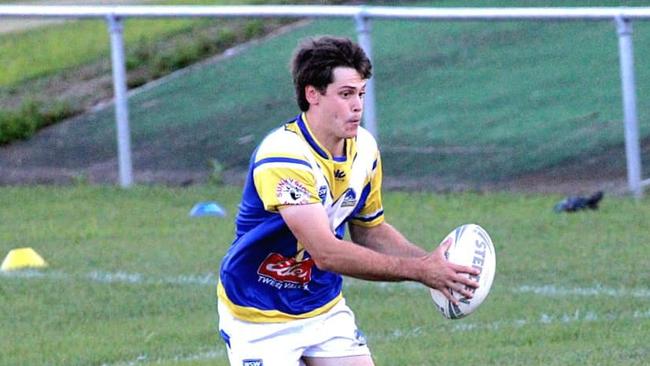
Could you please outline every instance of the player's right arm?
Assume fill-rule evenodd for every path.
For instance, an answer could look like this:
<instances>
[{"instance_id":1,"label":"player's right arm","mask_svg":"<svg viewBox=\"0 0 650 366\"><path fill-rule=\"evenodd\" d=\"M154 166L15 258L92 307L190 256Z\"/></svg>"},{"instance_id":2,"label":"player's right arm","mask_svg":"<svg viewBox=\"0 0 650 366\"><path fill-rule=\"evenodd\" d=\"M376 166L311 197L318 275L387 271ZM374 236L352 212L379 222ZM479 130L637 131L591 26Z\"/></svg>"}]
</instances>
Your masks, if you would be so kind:
<instances>
[{"instance_id":1,"label":"player's right arm","mask_svg":"<svg viewBox=\"0 0 650 366\"><path fill-rule=\"evenodd\" d=\"M294 235L310 254L315 263L320 269L334 272L353 277L367 280L388 281L403 281L407 280L420 282L427 286L442 291L450 300L455 300L448 291L449 288L471 298L472 294L465 286L478 287L477 283L461 273L478 274L475 269L450 263L446 261L443 254L447 248L441 245L432 253L424 256L412 257L403 257L383 254L345 240L337 239L330 229L328 219L322 204L313 204L280 206L279 211L285 222Z\"/></svg>"}]
</instances>

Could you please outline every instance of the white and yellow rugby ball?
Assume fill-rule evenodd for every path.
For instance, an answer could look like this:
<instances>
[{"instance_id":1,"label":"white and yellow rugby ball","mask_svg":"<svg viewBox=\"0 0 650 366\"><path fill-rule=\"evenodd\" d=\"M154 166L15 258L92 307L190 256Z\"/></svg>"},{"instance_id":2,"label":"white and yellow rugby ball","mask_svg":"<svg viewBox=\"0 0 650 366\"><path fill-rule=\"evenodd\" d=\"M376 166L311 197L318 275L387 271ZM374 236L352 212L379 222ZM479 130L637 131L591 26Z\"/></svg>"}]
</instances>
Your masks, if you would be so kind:
<instances>
[{"instance_id":1,"label":"white and yellow rugby ball","mask_svg":"<svg viewBox=\"0 0 650 366\"><path fill-rule=\"evenodd\" d=\"M436 306L443 316L449 319L458 319L473 313L483 302L489 293L495 275L496 265L496 255L493 243L489 235L481 226L474 224L466 224L457 228L443 239L442 244L448 241L452 242L445 256L448 261L457 264L476 268L481 271L478 276L466 275L479 283L479 287L475 290L471 299L467 299L462 295L450 289L451 294L460 301L457 305L447 299L439 290L430 289L432 298Z\"/></svg>"}]
</instances>

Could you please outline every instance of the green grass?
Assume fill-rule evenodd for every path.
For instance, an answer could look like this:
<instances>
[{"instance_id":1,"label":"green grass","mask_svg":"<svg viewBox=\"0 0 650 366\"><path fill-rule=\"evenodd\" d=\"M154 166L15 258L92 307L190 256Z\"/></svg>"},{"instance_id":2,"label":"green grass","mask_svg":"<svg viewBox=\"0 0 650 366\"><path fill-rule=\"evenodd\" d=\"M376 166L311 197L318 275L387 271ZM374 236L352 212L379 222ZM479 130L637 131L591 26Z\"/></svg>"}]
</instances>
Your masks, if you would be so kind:
<instances>
[{"instance_id":1,"label":"green grass","mask_svg":"<svg viewBox=\"0 0 650 366\"><path fill-rule=\"evenodd\" d=\"M379 132L386 170L391 175L406 179L414 178L446 185L465 180L472 184L505 181L519 175L546 169L569 162L580 162L610 151L620 157L614 164L624 180L623 129L616 30L612 22L434 22L372 21ZM298 40L304 37L328 33L356 38L351 20L321 20L261 43L235 56L191 71L178 78L173 78L130 98L130 113L134 152L140 155L135 167L204 170L209 159L217 158L226 168L245 169L249 153L268 131L297 113L287 63ZM65 149L53 145L44 155L33 156L30 164L76 167L115 157L114 117L112 107L79 119L66 135ZM650 55L650 28L648 22L635 22L634 30L640 133L643 138L650 136L647 112L650 108L650 99L642 97L650 87L650 68L644 66ZM517 6L517 2L497 1L483 5ZM431 5L459 5L450 1L421 3ZM151 155L149 146L166 146L159 152ZM61 151L60 157L52 161L52 151ZM595 5L616 5L622 2L603 2ZM568 4L581 6L587 3L576 1ZM599 170L595 167L593 178L598 179ZM558 5L565 2L550 2L543 4Z\"/></svg>"},{"instance_id":2,"label":"green grass","mask_svg":"<svg viewBox=\"0 0 650 366\"><path fill-rule=\"evenodd\" d=\"M3 257L12 248L31 246L50 263L47 269L0 275L0 322L2 328L0 365L148 365L227 365L223 345L215 332L217 320L214 289L219 262L233 236L233 220L241 188L200 186L184 189L139 186L129 190L97 186L68 187L0 187L0 252ZM650 296L646 282L650 274L650 233L647 229L650 213L646 200L635 202L630 199L605 197L600 210L567 214L553 213L552 206L562 197L500 193L442 195L422 193L386 192L384 200L388 220L414 241L430 249L456 225L476 221L490 232L497 250L497 274L490 296L476 313L459 321L444 320L434 309L426 289L416 285L400 284L381 285L347 278L345 294L369 340L377 365L479 364L484 365L643 365L647 360L646 330L650 324ZM228 212L228 218L190 218L187 214L196 201L217 200Z\"/></svg>"},{"instance_id":3,"label":"green grass","mask_svg":"<svg viewBox=\"0 0 650 366\"><path fill-rule=\"evenodd\" d=\"M215 274L233 235L233 219L241 188L196 186L190 188L136 187L131 190L82 186L69 187L0 187L0 257L13 248L30 246L50 263L47 269L0 275L0 365L227 365L224 348L216 333ZM386 192L384 199L388 220L413 240L430 249L453 228L466 222L478 222L490 232L497 248L497 274L492 292L478 312L460 321L446 321L436 312L425 288L406 284L383 285L347 279L345 294L369 340L377 365L479 364L484 365L644 365L650 354L646 339L650 318L650 297L646 280L650 275L649 231L650 209L646 201L606 196L600 210L558 215L551 208L562 197L503 193L445 195L421 193ZM445 170L453 180L468 172L492 179L574 158L585 157L622 140L615 30L610 23L439 23L373 22L381 137L388 175L435 177ZM355 36L351 21L321 21L261 44L219 64L210 65L133 97L130 102L137 168L207 168L207 162L216 156L227 168L244 166L256 142L271 128L295 112L286 62L299 37L327 33ZM112 110L108 109L78 120L51 146L41 139L42 152L25 158L25 163L79 167L82 157L109 160L115 157ZM646 94L650 83L647 61L650 29L640 21L634 27L642 134L648 135ZM187 217L192 204L204 200L218 200L229 213L226 219ZM401 146L461 148L461 153L437 152L426 154L389 149ZM98 34L107 38L103 24L96 23Z\"/></svg>"},{"instance_id":4,"label":"green grass","mask_svg":"<svg viewBox=\"0 0 650 366\"><path fill-rule=\"evenodd\" d=\"M49 25L19 32L14 32L0 35L0 61L4 66L0 75L0 86L9 86L24 80L30 79L75 67L94 61L102 57L107 57L110 53L110 44L107 23L101 20L77 20L66 22L62 24ZM164 19L160 20L126 20L125 25L125 31L124 35L126 47L132 47L139 42L151 41L190 27L198 22L188 19L174 20ZM194 3L200 4L201 0Z\"/></svg>"},{"instance_id":5,"label":"green grass","mask_svg":"<svg viewBox=\"0 0 650 366\"><path fill-rule=\"evenodd\" d=\"M71 20L61 24L48 25L32 29L28 28L23 31L0 34L0 64L4 65L0 72L0 87L11 87L24 81L79 67L110 55L110 43L107 23L103 20ZM154 42L174 34L186 32L215 24L216 20L183 18L171 19L140 19L135 18L124 21L124 37L125 47L128 51L138 47L145 47ZM265 3L258 0L237 1L229 0L188 0L181 3L183 5L224 5ZM179 5L179 1L169 0L157 1L154 5ZM129 5L139 5L142 1L132 1Z\"/></svg>"}]
</instances>

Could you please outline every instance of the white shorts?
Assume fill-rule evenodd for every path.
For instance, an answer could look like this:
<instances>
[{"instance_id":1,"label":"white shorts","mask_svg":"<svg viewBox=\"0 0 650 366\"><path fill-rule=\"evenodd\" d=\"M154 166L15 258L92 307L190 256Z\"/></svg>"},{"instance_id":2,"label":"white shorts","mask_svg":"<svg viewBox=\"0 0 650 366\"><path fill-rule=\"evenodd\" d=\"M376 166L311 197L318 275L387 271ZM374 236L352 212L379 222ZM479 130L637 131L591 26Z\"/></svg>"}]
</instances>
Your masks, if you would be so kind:
<instances>
[{"instance_id":1,"label":"white shorts","mask_svg":"<svg viewBox=\"0 0 650 366\"><path fill-rule=\"evenodd\" d=\"M219 329L222 337L226 343L231 366L291 366L302 365L301 357L339 357L371 355L364 336L357 328L353 314L350 308L345 304L345 300L341 299L335 306L326 313L312 318L296 320L283 323L255 323L247 322L234 318L225 306L220 301L218 305L219 319Z\"/></svg>"}]
</instances>

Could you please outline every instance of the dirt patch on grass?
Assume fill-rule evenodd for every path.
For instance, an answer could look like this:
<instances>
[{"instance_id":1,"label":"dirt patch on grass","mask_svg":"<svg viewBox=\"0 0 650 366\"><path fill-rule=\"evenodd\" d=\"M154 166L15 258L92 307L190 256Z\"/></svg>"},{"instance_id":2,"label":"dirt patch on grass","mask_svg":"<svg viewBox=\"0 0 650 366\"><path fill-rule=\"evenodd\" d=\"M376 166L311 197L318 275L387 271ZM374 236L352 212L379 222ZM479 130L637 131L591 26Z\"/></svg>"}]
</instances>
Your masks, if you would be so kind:
<instances>
[{"instance_id":1,"label":"dirt patch on grass","mask_svg":"<svg viewBox=\"0 0 650 366\"><path fill-rule=\"evenodd\" d=\"M600 190L609 195L621 195L628 194L626 164L623 147L615 147L588 158L565 162L557 166L531 173L504 179L498 182L465 181L459 180L446 184L444 177L432 177L416 178L391 175L390 171L384 171L384 187L388 190L419 190L439 192L453 192L468 191L483 192L504 191L532 193L575 195L589 194ZM39 150L38 143L25 141L0 148L0 185L47 184L74 184L78 183L101 184L119 184L117 157L95 161L86 166L72 167L37 167L29 166L28 161L31 154L47 153ZM202 170L162 169L153 169L141 164L133 169L134 181L138 184L158 184L174 186L183 186L208 183L214 177L208 167ZM246 166L220 172L218 179L227 184L243 185ZM49 127L41 133L51 133L67 127L63 124ZM643 156L650 156L650 139L643 142ZM172 149L168 153L173 154Z\"/></svg>"},{"instance_id":2,"label":"dirt patch on grass","mask_svg":"<svg viewBox=\"0 0 650 366\"><path fill-rule=\"evenodd\" d=\"M486 192L493 191L505 191L531 193L581 195L601 191L614 195L623 195L629 193L627 178L627 170L624 146L616 146L592 155L564 162L560 164L533 172L501 179L497 182L483 181L458 181L454 183L439 184L435 182L445 181L444 177L431 177L420 179L414 179L407 177L392 177L389 172L385 173L385 186L391 189L424 190L430 190L447 192L466 191ZM642 141L642 160L650 160L650 138Z\"/></svg>"}]
</instances>

